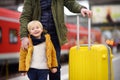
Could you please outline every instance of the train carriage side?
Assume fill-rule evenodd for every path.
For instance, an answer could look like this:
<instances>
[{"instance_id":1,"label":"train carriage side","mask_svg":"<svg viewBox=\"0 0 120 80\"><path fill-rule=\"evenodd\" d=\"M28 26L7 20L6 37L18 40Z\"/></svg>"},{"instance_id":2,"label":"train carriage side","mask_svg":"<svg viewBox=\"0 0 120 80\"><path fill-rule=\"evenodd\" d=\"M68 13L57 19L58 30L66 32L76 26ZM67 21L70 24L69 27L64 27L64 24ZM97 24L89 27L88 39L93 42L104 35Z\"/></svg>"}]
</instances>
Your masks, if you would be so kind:
<instances>
[{"instance_id":1,"label":"train carriage side","mask_svg":"<svg viewBox=\"0 0 120 80\"><path fill-rule=\"evenodd\" d=\"M19 34L18 36L19 28L19 19L20 13L15 11L10 10L2 8L0 8L0 63L1 63L6 60L8 60L10 62L18 62L14 59L18 59L19 55L20 39Z\"/></svg>"}]
</instances>

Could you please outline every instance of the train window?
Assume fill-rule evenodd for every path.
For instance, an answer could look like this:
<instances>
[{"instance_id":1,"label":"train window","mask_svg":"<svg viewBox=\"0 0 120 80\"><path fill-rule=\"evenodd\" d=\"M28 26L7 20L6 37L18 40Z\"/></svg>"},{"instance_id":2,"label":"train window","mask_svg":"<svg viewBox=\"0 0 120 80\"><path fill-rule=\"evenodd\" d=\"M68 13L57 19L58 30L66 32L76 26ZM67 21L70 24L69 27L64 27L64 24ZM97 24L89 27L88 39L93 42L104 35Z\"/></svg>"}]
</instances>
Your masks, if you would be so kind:
<instances>
[{"instance_id":1,"label":"train window","mask_svg":"<svg viewBox=\"0 0 120 80\"><path fill-rule=\"evenodd\" d=\"M17 31L16 29L10 29L9 33L10 31L9 35L9 39L10 43L17 43L18 42Z\"/></svg>"},{"instance_id":2,"label":"train window","mask_svg":"<svg viewBox=\"0 0 120 80\"><path fill-rule=\"evenodd\" d=\"M0 27L0 44L2 41L2 29Z\"/></svg>"}]
</instances>

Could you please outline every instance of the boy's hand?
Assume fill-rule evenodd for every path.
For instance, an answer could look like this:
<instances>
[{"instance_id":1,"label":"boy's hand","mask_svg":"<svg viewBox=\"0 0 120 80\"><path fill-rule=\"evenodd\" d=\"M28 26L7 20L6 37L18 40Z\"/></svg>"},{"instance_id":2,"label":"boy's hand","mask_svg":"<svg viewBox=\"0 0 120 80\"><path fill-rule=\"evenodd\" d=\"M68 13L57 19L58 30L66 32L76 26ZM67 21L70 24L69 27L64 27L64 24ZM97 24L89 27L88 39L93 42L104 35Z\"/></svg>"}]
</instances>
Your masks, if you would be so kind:
<instances>
[{"instance_id":1,"label":"boy's hand","mask_svg":"<svg viewBox=\"0 0 120 80\"><path fill-rule=\"evenodd\" d=\"M27 74L27 72L25 72L20 74L23 76L26 76Z\"/></svg>"},{"instance_id":2,"label":"boy's hand","mask_svg":"<svg viewBox=\"0 0 120 80\"><path fill-rule=\"evenodd\" d=\"M52 68L51 71L52 73L56 73L57 72L57 68Z\"/></svg>"}]
</instances>

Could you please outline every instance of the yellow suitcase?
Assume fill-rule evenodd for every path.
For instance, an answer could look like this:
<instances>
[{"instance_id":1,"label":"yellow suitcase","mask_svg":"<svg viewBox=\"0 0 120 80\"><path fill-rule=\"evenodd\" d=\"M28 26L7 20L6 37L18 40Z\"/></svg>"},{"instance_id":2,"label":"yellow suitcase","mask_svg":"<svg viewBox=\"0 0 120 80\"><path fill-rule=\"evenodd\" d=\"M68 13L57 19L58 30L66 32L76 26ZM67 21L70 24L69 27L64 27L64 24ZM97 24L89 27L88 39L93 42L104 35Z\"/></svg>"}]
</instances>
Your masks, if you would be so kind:
<instances>
[{"instance_id":1,"label":"yellow suitcase","mask_svg":"<svg viewBox=\"0 0 120 80\"><path fill-rule=\"evenodd\" d=\"M69 80L114 80L113 74L112 63L112 56L113 56L111 52L111 50L108 46L101 44L95 44L91 45L90 40L90 18L88 21L89 26L88 31L89 35L88 38L88 44L84 45L83 43L83 45L79 45L79 36L77 35L77 45L71 48L70 47L69 58ZM78 21L77 22L79 22L79 16L77 17ZM78 35L79 31L77 31L77 33ZM80 23L76 23L78 24Z\"/></svg>"}]
</instances>

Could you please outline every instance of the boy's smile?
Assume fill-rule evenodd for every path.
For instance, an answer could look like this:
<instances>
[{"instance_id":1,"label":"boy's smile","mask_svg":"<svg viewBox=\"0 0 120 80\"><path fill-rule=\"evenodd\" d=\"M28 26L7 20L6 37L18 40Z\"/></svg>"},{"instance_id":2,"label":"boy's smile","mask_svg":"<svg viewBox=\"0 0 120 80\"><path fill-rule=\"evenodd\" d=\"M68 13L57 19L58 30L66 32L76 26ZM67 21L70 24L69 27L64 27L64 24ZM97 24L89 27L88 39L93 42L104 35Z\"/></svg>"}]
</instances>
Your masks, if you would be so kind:
<instances>
[{"instance_id":1,"label":"boy's smile","mask_svg":"<svg viewBox=\"0 0 120 80\"><path fill-rule=\"evenodd\" d=\"M40 38L41 36L42 31L43 32L42 28L38 26L33 26L33 28L32 26L30 30L29 30L31 35L37 38Z\"/></svg>"}]
</instances>

